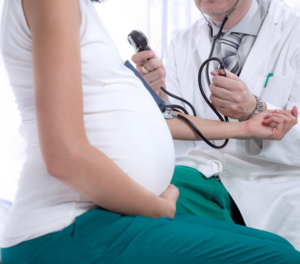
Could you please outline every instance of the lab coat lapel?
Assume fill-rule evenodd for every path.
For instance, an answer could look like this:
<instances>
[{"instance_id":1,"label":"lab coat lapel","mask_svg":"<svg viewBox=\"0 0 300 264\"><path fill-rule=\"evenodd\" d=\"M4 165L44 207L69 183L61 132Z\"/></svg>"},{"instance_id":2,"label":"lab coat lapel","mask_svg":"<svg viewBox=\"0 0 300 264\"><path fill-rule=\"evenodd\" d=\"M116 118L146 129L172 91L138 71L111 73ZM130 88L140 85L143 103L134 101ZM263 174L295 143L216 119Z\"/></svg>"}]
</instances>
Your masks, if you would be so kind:
<instances>
[{"instance_id":1,"label":"lab coat lapel","mask_svg":"<svg viewBox=\"0 0 300 264\"><path fill-rule=\"evenodd\" d=\"M201 64L206 60L208 59L211 48L210 35L210 29L206 22L202 20L201 19L198 29L194 34L194 40L201 60ZM213 62L212 61L209 65L209 70L210 72L214 70ZM205 70L203 70L203 79L207 80L206 79L205 74ZM210 74L210 79L212 82L212 77ZM206 81L204 81L205 86L207 86ZM199 65L199 69L200 67L202 65Z\"/></svg>"},{"instance_id":2,"label":"lab coat lapel","mask_svg":"<svg viewBox=\"0 0 300 264\"><path fill-rule=\"evenodd\" d=\"M264 22L259 33L255 42L249 54L242 71L240 77L243 81L247 83L253 78L256 73L256 69L259 69L260 67L272 51L282 36L282 31L278 28L276 24L278 20L278 13L280 13L280 10L274 10L278 6L271 6L269 13Z\"/></svg>"}]
</instances>

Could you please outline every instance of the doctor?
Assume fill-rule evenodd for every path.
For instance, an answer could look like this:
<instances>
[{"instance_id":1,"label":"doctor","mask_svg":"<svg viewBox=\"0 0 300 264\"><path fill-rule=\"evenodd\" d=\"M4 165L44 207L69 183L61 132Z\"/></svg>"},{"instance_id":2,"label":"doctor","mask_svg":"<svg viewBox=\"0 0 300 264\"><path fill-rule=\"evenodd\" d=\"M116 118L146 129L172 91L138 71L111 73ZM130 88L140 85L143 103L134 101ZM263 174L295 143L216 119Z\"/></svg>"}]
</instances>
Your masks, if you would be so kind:
<instances>
[{"instance_id":1,"label":"doctor","mask_svg":"<svg viewBox=\"0 0 300 264\"><path fill-rule=\"evenodd\" d=\"M219 75L216 64L210 63L211 80L212 84L208 86L204 77L203 83L206 94L219 112L231 118L231 122L248 119L265 109L290 109L295 105L300 106L300 14L286 7L278 0L241 0L225 25L221 40L217 41L214 56L223 59L229 71L226 78ZM207 177L219 176L221 181L237 205L247 226L273 232L287 239L300 251L300 124L298 124L280 141L254 140L230 140L226 148L220 151L212 149L203 142L174 141L176 152L176 164L195 168ZM208 58L212 42L209 24L211 24L214 36L219 30L219 25L235 4L237 0L195 0L196 7L204 14L194 25L179 32L172 41L165 54L165 68L160 60L153 54L145 52L134 55L133 60L137 65L137 69L154 90L166 101L167 97L158 88L164 86L171 92L191 102L194 106L199 117L214 119L218 119L201 97L198 86L198 70L202 63ZM168 97L170 104L182 104L178 100ZM186 188L188 179L176 179L177 183L184 182ZM192 197L185 197L182 203ZM223 142L214 142L220 146ZM153 60L146 61L149 57ZM182 186L178 186L180 191Z\"/></svg>"}]
</instances>

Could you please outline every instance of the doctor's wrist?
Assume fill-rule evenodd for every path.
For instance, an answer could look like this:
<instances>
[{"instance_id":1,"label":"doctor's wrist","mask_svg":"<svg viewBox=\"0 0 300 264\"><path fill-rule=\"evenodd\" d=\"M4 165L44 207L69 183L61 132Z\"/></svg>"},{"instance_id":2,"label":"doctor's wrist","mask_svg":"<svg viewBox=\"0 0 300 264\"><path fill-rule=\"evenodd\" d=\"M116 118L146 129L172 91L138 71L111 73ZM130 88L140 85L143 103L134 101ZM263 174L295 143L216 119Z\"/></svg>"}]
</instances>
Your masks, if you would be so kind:
<instances>
[{"instance_id":1,"label":"doctor's wrist","mask_svg":"<svg viewBox=\"0 0 300 264\"><path fill-rule=\"evenodd\" d=\"M254 104L255 106L252 112L250 110L250 115L249 112L245 118L245 116L241 119L239 119L240 122L249 120L250 119L260 113L266 110L267 110L267 104L259 98L257 96L253 95L253 97L255 101L252 105Z\"/></svg>"},{"instance_id":2,"label":"doctor's wrist","mask_svg":"<svg viewBox=\"0 0 300 264\"><path fill-rule=\"evenodd\" d=\"M267 103L265 102L263 102L263 111L266 111L267 109Z\"/></svg>"},{"instance_id":3,"label":"doctor's wrist","mask_svg":"<svg viewBox=\"0 0 300 264\"><path fill-rule=\"evenodd\" d=\"M250 99L249 97L248 106L244 114L239 120L240 122L245 121L249 119L253 112L255 112L255 111L257 107L257 102L256 98L252 93Z\"/></svg>"}]
</instances>

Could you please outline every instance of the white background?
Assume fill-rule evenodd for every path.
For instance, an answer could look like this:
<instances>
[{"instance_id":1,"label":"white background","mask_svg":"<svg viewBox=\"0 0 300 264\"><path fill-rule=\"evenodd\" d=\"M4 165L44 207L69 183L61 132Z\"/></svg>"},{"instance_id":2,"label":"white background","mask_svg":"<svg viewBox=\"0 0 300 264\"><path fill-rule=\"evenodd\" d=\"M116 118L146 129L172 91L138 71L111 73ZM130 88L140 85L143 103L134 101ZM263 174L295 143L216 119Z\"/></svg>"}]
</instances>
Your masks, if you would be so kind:
<instances>
[{"instance_id":1,"label":"white background","mask_svg":"<svg viewBox=\"0 0 300 264\"><path fill-rule=\"evenodd\" d=\"M95 6L100 16L118 47L123 61L130 59L134 51L127 41L127 35L134 29L138 29L144 32L148 37L152 48L161 57L166 46L169 42L171 38L178 30L187 26L194 22L200 14L194 5L193 0L110 0L109 1ZM14 197L17 187L17 180L24 161L24 154L25 144L23 140L19 135L18 128L20 121L19 113L14 98L3 63L2 58L0 53L0 197L12 201ZM296 9L300 10L300 0L285 0L286 4ZM4 0L0 0L0 10L1 14Z\"/></svg>"}]
</instances>

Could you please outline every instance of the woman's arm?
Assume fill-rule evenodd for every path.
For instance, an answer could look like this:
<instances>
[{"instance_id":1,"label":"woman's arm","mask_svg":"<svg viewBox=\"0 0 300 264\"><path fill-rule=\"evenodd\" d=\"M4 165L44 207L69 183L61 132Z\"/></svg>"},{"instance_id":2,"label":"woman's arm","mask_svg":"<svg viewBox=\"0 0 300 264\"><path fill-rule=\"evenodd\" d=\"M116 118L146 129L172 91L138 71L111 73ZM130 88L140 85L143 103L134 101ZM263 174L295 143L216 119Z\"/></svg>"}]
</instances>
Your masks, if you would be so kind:
<instances>
[{"instance_id":1,"label":"woman's arm","mask_svg":"<svg viewBox=\"0 0 300 264\"><path fill-rule=\"evenodd\" d=\"M125 215L139 215L153 217L173 217L175 212L176 196L178 192L175 187L171 187L162 196L158 197L135 182L120 169L117 165L101 152L89 144L84 128L83 111L83 99L81 77L81 62L79 29L81 19L79 1L69 0L23 0L23 6L27 21L32 33L32 39L35 103L41 152L49 174L101 207Z\"/></svg>"},{"instance_id":2,"label":"woman's arm","mask_svg":"<svg viewBox=\"0 0 300 264\"><path fill-rule=\"evenodd\" d=\"M183 116L190 120L200 131L208 140L220 140L230 138L236 138L244 133L244 127L242 123L235 122L231 123L227 123L218 121L205 119L188 115L183 114L179 114ZM173 139L180 140L187 140L189 141L202 140L191 127L179 118L173 118L175 119L166 120L172 135Z\"/></svg>"},{"instance_id":3,"label":"woman's arm","mask_svg":"<svg viewBox=\"0 0 300 264\"><path fill-rule=\"evenodd\" d=\"M265 111L258 115L244 122L234 122L230 123L204 119L192 116L181 114L191 121L201 132L208 140L219 140L232 138L239 139L264 139L281 140L292 127L297 124L298 112L296 105L291 111L278 110L274 111ZM180 140L201 140L194 130L182 120L175 117L174 119L166 120L173 138Z\"/></svg>"}]
</instances>

